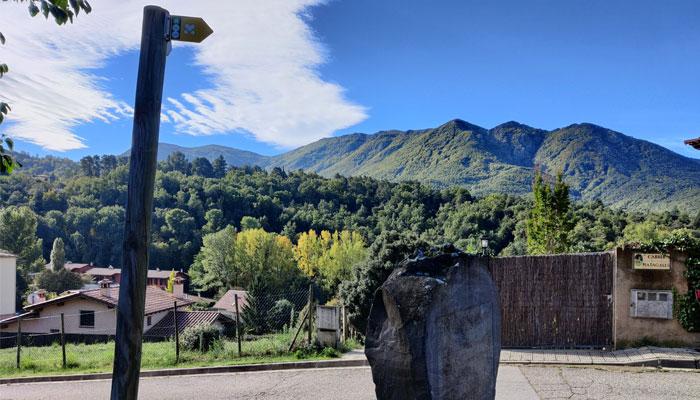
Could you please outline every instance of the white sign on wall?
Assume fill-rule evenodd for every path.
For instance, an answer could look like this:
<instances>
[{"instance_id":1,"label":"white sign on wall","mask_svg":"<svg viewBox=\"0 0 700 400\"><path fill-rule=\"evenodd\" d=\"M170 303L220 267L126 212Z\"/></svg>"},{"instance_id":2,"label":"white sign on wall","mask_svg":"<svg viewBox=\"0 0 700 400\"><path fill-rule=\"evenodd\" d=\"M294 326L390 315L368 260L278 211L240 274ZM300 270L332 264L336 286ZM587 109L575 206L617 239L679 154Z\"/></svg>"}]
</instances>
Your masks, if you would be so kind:
<instances>
[{"instance_id":1,"label":"white sign on wall","mask_svg":"<svg viewBox=\"0 0 700 400\"><path fill-rule=\"evenodd\" d=\"M634 269L641 270L671 270L671 259L669 255L658 254L652 253L653 254L643 253L633 253Z\"/></svg>"},{"instance_id":2,"label":"white sign on wall","mask_svg":"<svg viewBox=\"0 0 700 400\"><path fill-rule=\"evenodd\" d=\"M670 290L654 290L632 289L631 294L630 313L631 317L640 318L648 318L673 319L673 292Z\"/></svg>"}]
</instances>

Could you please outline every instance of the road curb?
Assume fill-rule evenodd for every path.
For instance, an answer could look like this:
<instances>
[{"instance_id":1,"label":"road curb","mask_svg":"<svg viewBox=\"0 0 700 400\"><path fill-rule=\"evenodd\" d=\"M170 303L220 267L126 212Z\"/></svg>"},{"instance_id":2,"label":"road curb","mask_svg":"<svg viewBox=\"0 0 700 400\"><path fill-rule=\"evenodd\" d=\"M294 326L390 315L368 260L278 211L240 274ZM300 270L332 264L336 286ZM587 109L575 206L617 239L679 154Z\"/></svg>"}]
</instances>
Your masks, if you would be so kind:
<instances>
[{"instance_id":1,"label":"road curb","mask_svg":"<svg viewBox=\"0 0 700 400\"><path fill-rule=\"evenodd\" d=\"M159 377L227 373L275 371L298 369L319 369L370 366L366 359L342 359L338 360L306 361L266 364L253 364L226 366L179 368L141 371L140 377ZM659 360L649 360L624 363L605 362L601 363L579 363L548 361L501 361L500 365L527 365L534 366L538 365L559 366L597 366L640 367L672 368L687 369L700 369L700 360L680 360L663 359ZM0 378L0 385L15 384L102 380L108 380L112 378L112 373L97 373L93 374L60 375L28 377Z\"/></svg>"},{"instance_id":2,"label":"road curb","mask_svg":"<svg viewBox=\"0 0 700 400\"><path fill-rule=\"evenodd\" d=\"M339 360L308 361L265 364L255 364L209 367L179 368L156 370L150 370L142 371L140 377L158 377L191 375L246 372L271 371L298 369L320 369L329 368L360 367L369 365L366 359L356 359L344 360ZM34 383L62 382L100 380L111 379L112 373L96 373L94 374L60 375L46 376L27 377L7 378L0 378L0 385Z\"/></svg>"},{"instance_id":3,"label":"road curb","mask_svg":"<svg viewBox=\"0 0 700 400\"><path fill-rule=\"evenodd\" d=\"M539 365L558 366L570 366L574 367L581 366L606 366L629 367L647 367L664 368L687 369L700 369L700 360L682 360L661 359L657 360L651 360L627 362L627 363L616 362L576 363L560 361L501 361L500 365L526 365L535 366Z\"/></svg>"}]
</instances>

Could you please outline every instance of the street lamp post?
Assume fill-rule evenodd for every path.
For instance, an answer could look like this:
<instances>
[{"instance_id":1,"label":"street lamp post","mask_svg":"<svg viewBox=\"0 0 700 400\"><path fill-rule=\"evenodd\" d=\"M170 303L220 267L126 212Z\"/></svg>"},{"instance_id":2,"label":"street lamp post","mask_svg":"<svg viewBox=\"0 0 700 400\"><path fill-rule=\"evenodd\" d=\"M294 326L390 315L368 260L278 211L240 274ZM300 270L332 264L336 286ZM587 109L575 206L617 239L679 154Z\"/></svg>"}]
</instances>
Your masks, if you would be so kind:
<instances>
[{"instance_id":1,"label":"street lamp post","mask_svg":"<svg viewBox=\"0 0 700 400\"><path fill-rule=\"evenodd\" d=\"M482 256L486 256L486 253L489 246L489 240L487 237L483 236L482 236L480 240L480 242L482 250Z\"/></svg>"}]
</instances>

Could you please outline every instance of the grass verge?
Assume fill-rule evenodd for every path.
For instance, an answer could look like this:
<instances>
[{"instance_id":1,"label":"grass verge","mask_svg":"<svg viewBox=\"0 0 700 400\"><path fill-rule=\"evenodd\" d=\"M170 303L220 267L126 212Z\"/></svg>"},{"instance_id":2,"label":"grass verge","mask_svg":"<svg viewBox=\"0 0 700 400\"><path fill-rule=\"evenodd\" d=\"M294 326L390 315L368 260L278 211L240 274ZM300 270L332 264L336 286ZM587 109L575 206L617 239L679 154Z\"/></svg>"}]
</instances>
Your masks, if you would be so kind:
<instances>
[{"instance_id":1,"label":"grass verge","mask_svg":"<svg viewBox=\"0 0 700 400\"><path fill-rule=\"evenodd\" d=\"M242 342L242 356L239 356L237 342L230 340L222 340L215 343L211 350L205 352L181 350L179 363L175 362L175 342L171 341L143 344L142 357L142 370L160 369L273 363L306 360L320 360L338 357L339 353L330 349L300 349L293 353L288 353L288 347L291 340L290 334L283 333L260 337ZM62 369L62 350L59 344L40 347L22 347L20 369L16 369L16 348L0 349L0 378L49 375L58 375L111 372L114 352L114 342L94 344L66 344L67 367ZM350 341L344 347L344 352L356 348L358 344Z\"/></svg>"}]
</instances>

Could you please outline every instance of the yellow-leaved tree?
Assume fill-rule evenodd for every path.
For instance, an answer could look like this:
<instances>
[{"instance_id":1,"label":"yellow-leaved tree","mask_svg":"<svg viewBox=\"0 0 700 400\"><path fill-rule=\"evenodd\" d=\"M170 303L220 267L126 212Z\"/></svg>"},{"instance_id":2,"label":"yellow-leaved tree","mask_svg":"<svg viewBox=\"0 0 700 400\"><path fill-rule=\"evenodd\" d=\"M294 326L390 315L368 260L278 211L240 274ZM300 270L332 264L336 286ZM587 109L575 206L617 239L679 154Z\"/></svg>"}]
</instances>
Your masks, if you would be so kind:
<instances>
[{"instance_id":1,"label":"yellow-leaved tree","mask_svg":"<svg viewBox=\"0 0 700 400\"><path fill-rule=\"evenodd\" d=\"M353 265L365 260L367 256L367 252L364 240L359 233L350 231L330 232L325 230L318 234L313 230L300 235L294 252L299 268L308 276L316 278L323 287L332 294L336 293L340 283L350 277Z\"/></svg>"},{"instance_id":2,"label":"yellow-leaved tree","mask_svg":"<svg viewBox=\"0 0 700 400\"><path fill-rule=\"evenodd\" d=\"M220 231L204 236L202 248L190 270L190 274L193 284L203 290L215 290L222 293L229 289L237 287L248 289L256 279L263 279L268 287L279 288L299 274L295 264L293 246L290 240L286 237L260 229L249 229L242 232L236 232L234 228L230 226Z\"/></svg>"}]
</instances>

